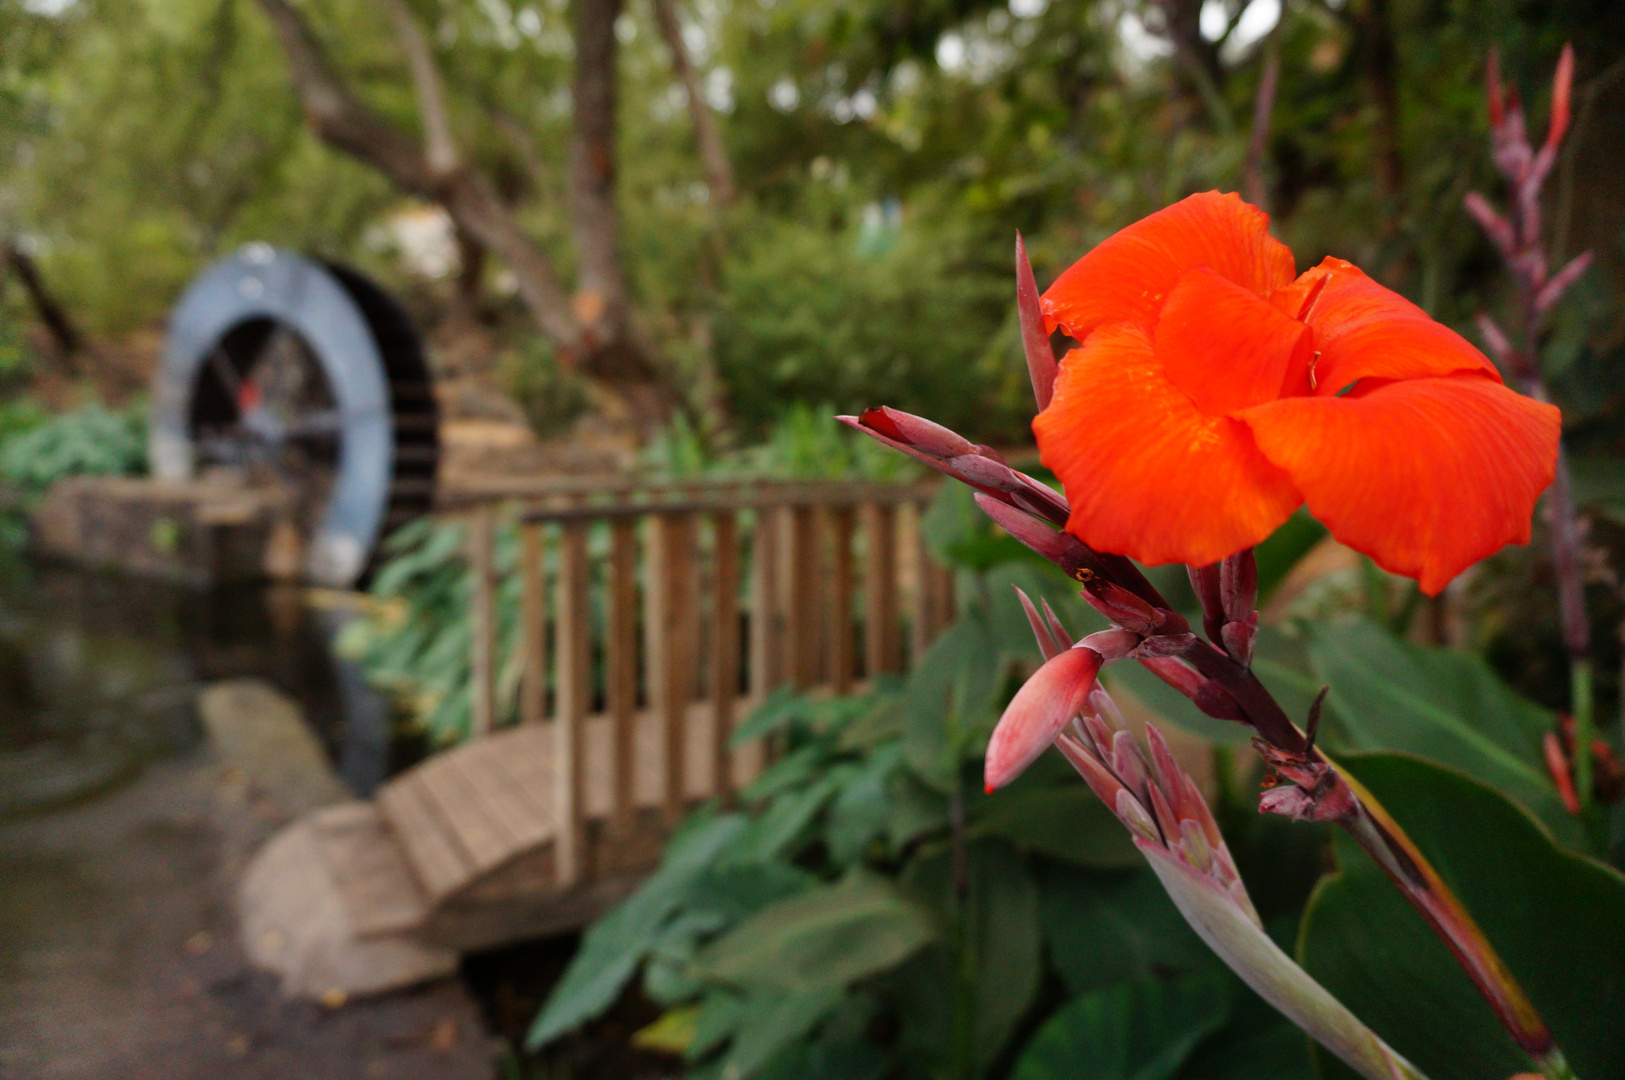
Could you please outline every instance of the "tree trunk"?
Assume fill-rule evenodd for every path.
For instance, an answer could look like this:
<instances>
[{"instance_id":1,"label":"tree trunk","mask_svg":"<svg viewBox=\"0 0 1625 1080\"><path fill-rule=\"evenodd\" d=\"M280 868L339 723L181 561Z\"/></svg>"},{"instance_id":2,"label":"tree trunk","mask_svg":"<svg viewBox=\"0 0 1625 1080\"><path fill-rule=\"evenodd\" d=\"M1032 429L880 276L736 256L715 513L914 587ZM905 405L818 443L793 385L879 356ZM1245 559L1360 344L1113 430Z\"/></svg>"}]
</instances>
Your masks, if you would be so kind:
<instances>
[{"instance_id":1,"label":"tree trunk","mask_svg":"<svg viewBox=\"0 0 1625 1080\"><path fill-rule=\"evenodd\" d=\"M388 6L409 62L431 153L420 151L411 138L353 96L334 71L302 16L285 0L258 0L279 39L306 116L322 140L381 171L403 190L443 206L461 232L504 263L514 274L519 296L563 362L602 384L622 400L640 435L647 437L669 416L675 398L651 347L632 341L626 288L618 251L618 219L614 203L614 20L619 4L582 0L583 28L609 39L577 50L577 121L589 123L577 141L595 148L593 185L572 184L582 287L574 299L566 292L548 255L526 235L486 174L459 157L451 136L438 74L421 36L403 8L392 0ZM594 95L585 108L579 99L584 89ZM587 295L601 297L602 304L582 302ZM600 8L612 8L604 21Z\"/></svg>"},{"instance_id":2,"label":"tree trunk","mask_svg":"<svg viewBox=\"0 0 1625 1080\"><path fill-rule=\"evenodd\" d=\"M1377 113L1373 133L1373 161L1377 191L1384 205L1384 231L1391 233L1398 226L1396 201L1401 197L1404 181L1404 166L1399 137L1399 106L1397 88L1397 52L1393 35L1389 0L1368 0L1359 22L1363 46L1365 83Z\"/></svg>"}]
</instances>

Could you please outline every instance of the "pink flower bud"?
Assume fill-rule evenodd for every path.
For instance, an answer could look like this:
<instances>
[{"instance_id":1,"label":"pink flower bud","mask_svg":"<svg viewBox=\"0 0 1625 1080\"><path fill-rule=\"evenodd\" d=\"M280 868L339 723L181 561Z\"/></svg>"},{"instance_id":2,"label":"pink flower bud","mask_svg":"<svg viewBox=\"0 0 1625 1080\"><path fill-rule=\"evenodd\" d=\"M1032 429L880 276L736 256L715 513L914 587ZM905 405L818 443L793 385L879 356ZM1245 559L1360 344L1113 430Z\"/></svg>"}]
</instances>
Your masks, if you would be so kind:
<instances>
[{"instance_id":1,"label":"pink flower bud","mask_svg":"<svg viewBox=\"0 0 1625 1080\"><path fill-rule=\"evenodd\" d=\"M1081 646L1067 650L1046 663L1022 686L1006 709L993 733L986 752L984 777L988 791L1002 787L1016 778L1052 743L1074 716L1081 711L1095 685L1103 661L1099 653Z\"/></svg>"}]
</instances>

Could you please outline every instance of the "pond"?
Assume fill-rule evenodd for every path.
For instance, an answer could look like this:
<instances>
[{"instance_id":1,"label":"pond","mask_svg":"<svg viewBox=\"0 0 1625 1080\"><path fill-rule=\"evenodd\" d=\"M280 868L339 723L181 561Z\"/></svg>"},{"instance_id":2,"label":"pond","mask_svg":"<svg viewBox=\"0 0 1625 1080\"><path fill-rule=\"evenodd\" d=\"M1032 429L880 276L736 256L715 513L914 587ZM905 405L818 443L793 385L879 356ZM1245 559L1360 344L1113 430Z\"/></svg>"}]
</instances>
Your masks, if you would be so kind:
<instances>
[{"instance_id":1,"label":"pond","mask_svg":"<svg viewBox=\"0 0 1625 1080\"><path fill-rule=\"evenodd\" d=\"M144 763L190 751L202 737L193 706L199 687L218 679L249 676L265 679L298 701L348 787L363 796L416 753L412 744L393 737L388 703L365 683L358 668L333 656L329 644L344 617L342 610L309 605L303 590L286 586L243 586L199 592L165 584L12 560L0 569L0 818L42 811L105 791L138 775Z\"/></svg>"}]
</instances>

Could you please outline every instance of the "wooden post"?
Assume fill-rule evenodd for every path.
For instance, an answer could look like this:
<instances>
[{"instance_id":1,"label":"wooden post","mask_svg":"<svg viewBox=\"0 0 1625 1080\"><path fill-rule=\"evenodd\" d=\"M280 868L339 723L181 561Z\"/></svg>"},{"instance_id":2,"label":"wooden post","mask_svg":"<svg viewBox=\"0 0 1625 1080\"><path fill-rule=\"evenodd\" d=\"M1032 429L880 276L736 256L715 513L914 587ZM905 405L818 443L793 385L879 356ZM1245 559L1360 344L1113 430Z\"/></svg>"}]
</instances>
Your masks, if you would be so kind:
<instances>
[{"instance_id":1,"label":"wooden post","mask_svg":"<svg viewBox=\"0 0 1625 1080\"><path fill-rule=\"evenodd\" d=\"M562 525L559 549L556 613L556 701L553 752L556 773L554 782L556 883L566 889L580 880L584 870L583 820L583 729L590 691L591 628L588 601L587 523L573 520Z\"/></svg>"},{"instance_id":2,"label":"wooden post","mask_svg":"<svg viewBox=\"0 0 1625 1080\"><path fill-rule=\"evenodd\" d=\"M686 713L694 684L694 659L698 624L693 585L693 513L681 511L654 516L654 578L651 609L651 681L664 739L664 810L669 823L676 824L686 808Z\"/></svg>"},{"instance_id":3,"label":"wooden post","mask_svg":"<svg viewBox=\"0 0 1625 1080\"><path fill-rule=\"evenodd\" d=\"M900 671L897 594L896 521L895 507L875 502L867 507L865 578L865 666L868 678Z\"/></svg>"},{"instance_id":4,"label":"wooden post","mask_svg":"<svg viewBox=\"0 0 1625 1080\"><path fill-rule=\"evenodd\" d=\"M543 526L528 522L522 528L521 573L522 595L522 613L520 636L523 660L520 711L522 723L528 725L540 724L546 717L546 601L543 565Z\"/></svg>"},{"instance_id":5,"label":"wooden post","mask_svg":"<svg viewBox=\"0 0 1625 1080\"><path fill-rule=\"evenodd\" d=\"M712 747L713 791L720 796L729 794L733 789L729 743L733 722L734 705L739 683L739 650L738 605L739 560L736 516L732 510L723 510L714 516L714 557L710 687L712 711Z\"/></svg>"},{"instance_id":6,"label":"wooden post","mask_svg":"<svg viewBox=\"0 0 1625 1080\"><path fill-rule=\"evenodd\" d=\"M490 733L495 723L496 639L495 583L494 565L495 509L491 503L485 503L475 510L469 521L468 556L473 579L470 687L470 736L480 738Z\"/></svg>"},{"instance_id":7,"label":"wooden post","mask_svg":"<svg viewBox=\"0 0 1625 1080\"><path fill-rule=\"evenodd\" d=\"M852 608L852 595L855 583L853 545L855 526L855 511L853 506L831 506L828 518L832 550L829 580L828 629L827 661L830 668L829 680L838 695L850 692L854 675L854 652Z\"/></svg>"},{"instance_id":8,"label":"wooden post","mask_svg":"<svg viewBox=\"0 0 1625 1080\"><path fill-rule=\"evenodd\" d=\"M635 816L635 752L634 729L637 687L636 605L637 601L637 551L634 519L620 518L613 523L610 574L610 605L607 649L607 693L613 740L612 755L613 781L611 819L615 830L623 834L630 830Z\"/></svg>"},{"instance_id":9,"label":"wooden post","mask_svg":"<svg viewBox=\"0 0 1625 1080\"><path fill-rule=\"evenodd\" d=\"M816 507L796 506L790 513L788 603L785 615L785 634L790 676L799 688L814 686L819 676L821 598L818 579L820 528Z\"/></svg>"}]
</instances>

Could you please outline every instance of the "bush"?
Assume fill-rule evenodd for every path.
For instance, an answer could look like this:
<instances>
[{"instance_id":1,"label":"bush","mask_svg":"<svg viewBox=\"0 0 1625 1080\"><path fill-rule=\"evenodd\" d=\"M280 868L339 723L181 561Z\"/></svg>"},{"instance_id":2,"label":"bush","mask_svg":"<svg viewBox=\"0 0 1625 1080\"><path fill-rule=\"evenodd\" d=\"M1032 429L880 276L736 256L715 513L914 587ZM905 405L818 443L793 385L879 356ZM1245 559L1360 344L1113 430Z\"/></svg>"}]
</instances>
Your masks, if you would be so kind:
<instances>
[{"instance_id":1,"label":"bush","mask_svg":"<svg viewBox=\"0 0 1625 1080\"><path fill-rule=\"evenodd\" d=\"M923 414L984 442L1024 439L1032 402L1016 337L1005 321L1013 318L1008 266L990 266L967 255L971 243L901 230L891 247L860 243L860 236L849 231L828 232L797 223L766 224L727 266L714 330L718 365L734 416L747 432L764 432L794 402L829 402L845 413L873 405L888 405Z\"/></svg>"},{"instance_id":2,"label":"bush","mask_svg":"<svg viewBox=\"0 0 1625 1080\"><path fill-rule=\"evenodd\" d=\"M32 496L42 493L58 480L76 474L123 475L143 473L147 466L146 415L142 409L113 412L94 402L69 412L36 422L29 422L27 406L14 406L21 429L5 435L6 422L0 420L0 478Z\"/></svg>"}]
</instances>

